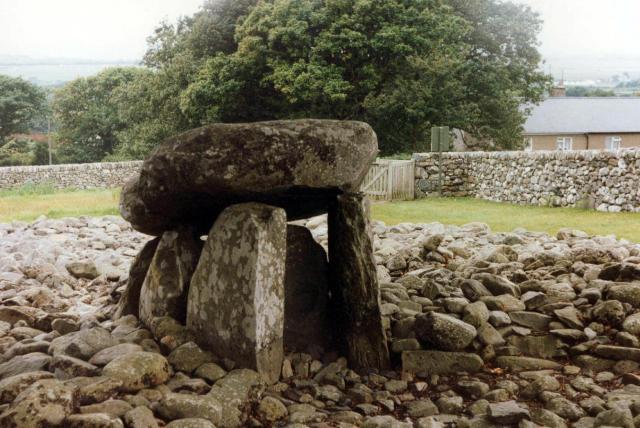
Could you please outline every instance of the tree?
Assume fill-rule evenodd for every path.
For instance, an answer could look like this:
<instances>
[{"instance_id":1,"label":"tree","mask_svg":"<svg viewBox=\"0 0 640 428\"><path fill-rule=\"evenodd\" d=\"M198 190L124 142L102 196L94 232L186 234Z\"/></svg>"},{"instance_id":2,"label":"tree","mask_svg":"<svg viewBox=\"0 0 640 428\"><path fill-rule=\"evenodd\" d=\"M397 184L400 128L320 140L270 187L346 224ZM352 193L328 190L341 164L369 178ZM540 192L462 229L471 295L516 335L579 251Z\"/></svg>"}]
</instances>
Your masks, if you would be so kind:
<instances>
[{"instance_id":1,"label":"tree","mask_svg":"<svg viewBox=\"0 0 640 428\"><path fill-rule=\"evenodd\" d=\"M467 30L466 24L434 1L421 0L373 2L369 0L322 1L312 0L277 0L258 4L237 30L238 49L231 55L219 55L207 61L183 96L183 110L200 123L312 117L365 120L371 124L379 135L382 149L388 153L409 147L417 149L424 141L434 111L438 109L448 110L452 107L442 91L460 89L456 81L450 78L451 72L459 67L467 46L459 41Z\"/></svg>"},{"instance_id":2,"label":"tree","mask_svg":"<svg viewBox=\"0 0 640 428\"><path fill-rule=\"evenodd\" d=\"M32 122L38 118L45 110L46 98L45 92L38 87L23 79L0 75L0 145L4 142L7 137L13 134L27 132L30 128Z\"/></svg>"},{"instance_id":3,"label":"tree","mask_svg":"<svg viewBox=\"0 0 640 428\"><path fill-rule=\"evenodd\" d=\"M471 147L489 149L516 148L523 142L520 135L527 111L520 106L539 102L550 81L538 68L537 34L540 28L540 18L527 7L495 0L208 0L199 12L172 25L163 23L150 38L145 64L151 69L114 91L113 100L119 105L120 119L127 125L114 133L119 140L114 156L125 158L144 156L167 136L194 127L214 122L235 122L306 117L362 120L371 123L378 135L382 152L386 154L427 149L431 125L445 125L463 130L473 137L469 143Z\"/></svg>"},{"instance_id":4,"label":"tree","mask_svg":"<svg viewBox=\"0 0 640 428\"><path fill-rule=\"evenodd\" d=\"M258 0L207 0L201 10L191 17L182 18L174 26L163 22L148 40L149 48L144 58L144 64L150 69L138 75L134 80L114 90L112 99L118 106L120 119L127 126L116 133L118 144L114 153L109 159L129 159L142 158L156 145L169 136L198 125L183 109L181 103L182 94L194 79L199 69L207 59L219 54L229 54L235 51L237 47L235 36L236 23L246 16Z\"/></svg>"},{"instance_id":5,"label":"tree","mask_svg":"<svg viewBox=\"0 0 640 428\"><path fill-rule=\"evenodd\" d=\"M86 78L79 78L67 84L55 92L52 106L57 124L58 155L61 161L78 163L100 161L106 156L112 153L118 144L117 134L128 126L120 117L117 104L113 98L113 93L120 87L135 80L136 77L144 75L147 71L133 67L129 68L109 68L94 76Z\"/></svg>"},{"instance_id":6,"label":"tree","mask_svg":"<svg viewBox=\"0 0 640 428\"><path fill-rule=\"evenodd\" d=\"M196 124L304 117L317 117L364 120L370 123L378 134L383 153L425 149L430 125L446 125L465 130L491 148L509 148L518 146L524 117L519 105L540 101L549 79L537 70L540 57L535 47L539 19L529 8L488 0L451 2L448 6L434 0L390 0L383 2L367 0L273 0L259 3L236 29L237 50L231 54L220 53L206 61L182 96L181 109Z\"/></svg>"},{"instance_id":7,"label":"tree","mask_svg":"<svg viewBox=\"0 0 640 428\"><path fill-rule=\"evenodd\" d=\"M475 149L504 149L517 148L522 144L521 131L529 110L521 106L530 106L541 101L544 94L551 84L551 78L537 69L541 61L537 39L542 23L540 17L527 6L508 2L499 2L495 0L446 0L456 14L468 22L471 30L466 35L465 40L471 47L465 59L465 65L461 68L459 78L464 85L463 99L458 100L463 113L447 124L468 132L473 138L466 142L468 147Z\"/></svg>"}]
</instances>

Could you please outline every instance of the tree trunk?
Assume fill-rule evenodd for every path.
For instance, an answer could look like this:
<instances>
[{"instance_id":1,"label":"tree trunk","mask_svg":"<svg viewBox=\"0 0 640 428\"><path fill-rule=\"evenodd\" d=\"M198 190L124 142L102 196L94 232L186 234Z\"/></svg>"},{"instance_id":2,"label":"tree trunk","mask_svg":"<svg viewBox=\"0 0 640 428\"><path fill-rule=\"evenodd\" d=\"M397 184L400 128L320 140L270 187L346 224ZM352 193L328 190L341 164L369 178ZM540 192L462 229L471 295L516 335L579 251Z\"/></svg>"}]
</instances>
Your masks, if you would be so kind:
<instances>
[{"instance_id":1,"label":"tree trunk","mask_svg":"<svg viewBox=\"0 0 640 428\"><path fill-rule=\"evenodd\" d=\"M328 217L329 239L329 262L331 291L333 303L335 330L339 344L347 354L351 364L363 368L385 369L389 367L389 353L381 316L379 290L373 253L373 248L366 201L361 193L340 194L330 205Z\"/></svg>"}]
</instances>

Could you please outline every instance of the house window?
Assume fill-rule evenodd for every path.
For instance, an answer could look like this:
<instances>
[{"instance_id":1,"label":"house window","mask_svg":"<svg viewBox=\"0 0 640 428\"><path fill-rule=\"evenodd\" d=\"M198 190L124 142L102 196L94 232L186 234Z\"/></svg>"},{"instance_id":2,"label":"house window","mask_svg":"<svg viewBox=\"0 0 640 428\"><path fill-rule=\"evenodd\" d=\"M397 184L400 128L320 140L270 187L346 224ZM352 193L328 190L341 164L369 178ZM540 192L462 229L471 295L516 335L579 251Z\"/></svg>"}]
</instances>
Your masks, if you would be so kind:
<instances>
[{"instance_id":1,"label":"house window","mask_svg":"<svg viewBox=\"0 0 640 428\"><path fill-rule=\"evenodd\" d=\"M558 137L557 140L557 150L562 151L568 151L572 150L573 137Z\"/></svg>"},{"instance_id":2,"label":"house window","mask_svg":"<svg viewBox=\"0 0 640 428\"><path fill-rule=\"evenodd\" d=\"M610 136L606 138L606 150L611 151L617 151L619 150L621 146L622 138L618 136Z\"/></svg>"},{"instance_id":3,"label":"house window","mask_svg":"<svg viewBox=\"0 0 640 428\"><path fill-rule=\"evenodd\" d=\"M524 140L524 151L529 151L527 152L533 151L533 137L525 137Z\"/></svg>"}]
</instances>

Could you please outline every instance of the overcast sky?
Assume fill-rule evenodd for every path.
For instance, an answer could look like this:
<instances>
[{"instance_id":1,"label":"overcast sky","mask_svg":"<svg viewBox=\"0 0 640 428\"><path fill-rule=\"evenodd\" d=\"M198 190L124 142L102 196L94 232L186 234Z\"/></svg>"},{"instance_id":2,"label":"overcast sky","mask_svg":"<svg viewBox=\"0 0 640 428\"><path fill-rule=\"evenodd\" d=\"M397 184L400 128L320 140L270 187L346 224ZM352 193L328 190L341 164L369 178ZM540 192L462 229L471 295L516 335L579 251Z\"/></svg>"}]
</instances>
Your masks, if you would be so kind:
<instances>
[{"instance_id":1,"label":"overcast sky","mask_svg":"<svg viewBox=\"0 0 640 428\"><path fill-rule=\"evenodd\" d=\"M540 13L545 23L540 37L542 44L541 51L546 56L576 55L583 56L629 56L640 57L640 48L638 44L640 37L640 1L636 0L515 0L521 3L527 4Z\"/></svg>"},{"instance_id":2,"label":"overcast sky","mask_svg":"<svg viewBox=\"0 0 640 428\"><path fill-rule=\"evenodd\" d=\"M197 11L203 0L0 0L0 55L22 55L34 57L65 57L107 60L140 60L145 51L147 38L162 19L174 21L181 15L190 15Z\"/></svg>"},{"instance_id":3,"label":"overcast sky","mask_svg":"<svg viewBox=\"0 0 640 428\"><path fill-rule=\"evenodd\" d=\"M23 55L37 57L77 57L91 59L140 59L146 48L146 39L163 17L173 21L181 15L189 15L197 10L203 0L0 0L0 55ZM613 56L640 58L640 0L514 0L529 5L540 12L545 22L541 38L543 55L548 58L572 56L590 57Z\"/></svg>"}]
</instances>

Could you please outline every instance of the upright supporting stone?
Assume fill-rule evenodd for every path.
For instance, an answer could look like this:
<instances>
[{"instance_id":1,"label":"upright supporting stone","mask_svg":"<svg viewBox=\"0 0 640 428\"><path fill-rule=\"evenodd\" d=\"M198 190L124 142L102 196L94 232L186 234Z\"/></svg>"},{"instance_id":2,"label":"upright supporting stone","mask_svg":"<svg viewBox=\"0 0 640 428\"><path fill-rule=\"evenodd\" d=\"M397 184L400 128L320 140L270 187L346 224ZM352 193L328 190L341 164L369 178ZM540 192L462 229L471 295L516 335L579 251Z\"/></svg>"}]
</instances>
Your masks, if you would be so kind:
<instances>
[{"instance_id":1,"label":"upright supporting stone","mask_svg":"<svg viewBox=\"0 0 640 428\"><path fill-rule=\"evenodd\" d=\"M125 290L121 296L113 316L115 320L126 315L132 315L139 316L139 305L141 289L152 260L159 242L161 238L154 238L146 243L136 257L131 266Z\"/></svg>"},{"instance_id":2,"label":"upright supporting stone","mask_svg":"<svg viewBox=\"0 0 640 428\"><path fill-rule=\"evenodd\" d=\"M203 243L194 234L192 227L184 226L172 231L163 233L150 265L140 293L140 318L148 327L153 318L169 316L183 323L186 318L186 304L189 284L199 258Z\"/></svg>"},{"instance_id":3,"label":"upright supporting stone","mask_svg":"<svg viewBox=\"0 0 640 428\"><path fill-rule=\"evenodd\" d=\"M273 383L278 380L283 359L284 300L284 283L286 248L286 215L283 209L259 203L244 203L230 206L221 213L211 229L190 286L187 309L187 326L195 335L200 344L220 356L232 359L241 367L254 369L260 373L266 381Z\"/></svg>"},{"instance_id":4,"label":"upright supporting stone","mask_svg":"<svg viewBox=\"0 0 640 428\"><path fill-rule=\"evenodd\" d=\"M321 245L315 241L309 229L302 226L288 225L287 230L287 246L285 280L285 306L284 339L287 350L305 351L312 345L324 346L328 344L328 338L326 321L326 308L328 300L328 269L327 254Z\"/></svg>"},{"instance_id":5,"label":"upright supporting stone","mask_svg":"<svg viewBox=\"0 0 640 428\"><path fill-rule=\"evenodd\" d=\"M389 354L380 311L380 300L367 207L363 195L359 193L346 193L338 196L329 207L328 223L329 233L329 256L330 282L335 312L335 331L343 334L342 346L346 350L351 364L358 367L383 369L390 367Z\"/></svg>"}]
</instances>

